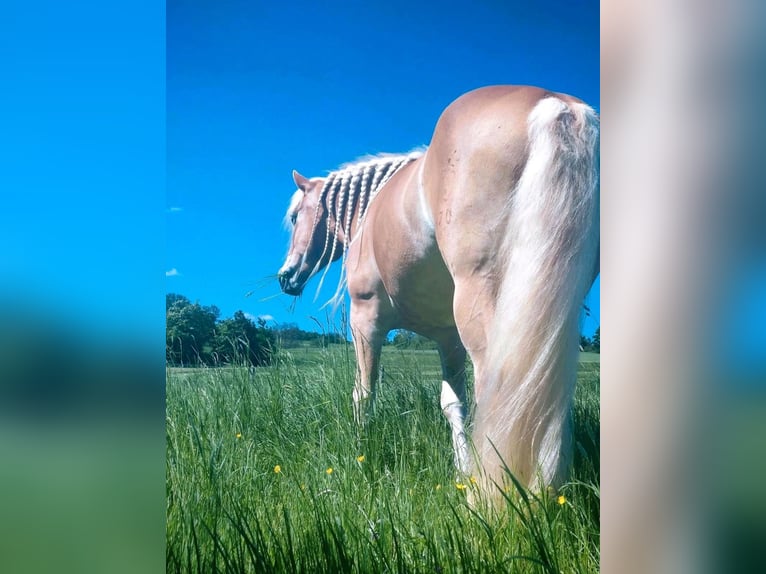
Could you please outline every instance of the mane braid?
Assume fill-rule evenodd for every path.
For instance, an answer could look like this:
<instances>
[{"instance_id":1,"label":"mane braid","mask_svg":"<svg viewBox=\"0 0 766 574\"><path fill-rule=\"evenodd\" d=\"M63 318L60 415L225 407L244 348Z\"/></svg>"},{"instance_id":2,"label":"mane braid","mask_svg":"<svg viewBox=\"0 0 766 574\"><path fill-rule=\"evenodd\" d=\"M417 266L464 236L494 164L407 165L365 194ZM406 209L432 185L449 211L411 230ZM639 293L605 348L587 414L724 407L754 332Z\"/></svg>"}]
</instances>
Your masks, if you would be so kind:
<instances>
[{"instance_id":1,"label":"mane braid","mask_svg":"<svg viewBox=\"0 0 766 574\"><path fill-rule=\"evenodd\" d=\"M317 214L322 203L324 203L328 214L331 213L332 206L336 195L342 183L341 179L336 174L327 179L320 194L320 201L317 202ZM325 240L322 252L317 262L316 270L320 269L321 263L328 248L331 234L329 226L327 226ZM314 225L316 225L316 220Z\"/></svg>"},{"instance_id":2,"label":"mane braid","mask_svg":"<svg viewBox=\"0 0 766 574\"><path fill-rule=\"evenodd\" d=\"M343 231L345 242L342 253L341 268L341 276L335 293L329 301L335 301L334 305L337 306L345 281L344 275L348 250L351 239L351 229L354 212L359 209L361 197L364 193L363 182L364 174L368 168L365 167L361 170L355 172L351 180L349 198L347 202L345 221ZM359 215L361 220L362 212Z\"/></svg>"},{"instance_id":3,"label":"mane braid","mask_svg":"<svg viewBox=\"0 0 766 574\"><path fill-rule=\"evenodd\" d=\"M328 268L331 263L335 254L338 243L337 236L338 228L343 225L344 217L344 208L348 202L350 194L351 182L351 175L348 173L343 176L341 185L337 199L337 203L334 216L335 222L335 228L330 256L330 260L328 262Z\"/></svg>"},{"instance_id":4,"label":"mane braid","mask_svg":"<svg viewBox=\"0 0 766 574\"><path fill-rule=\"evenodd\" d=\"M379 186L379 185L383 178L387 170L389 164L382 166L373 166L374 172L374 176L372 184L370 191L376 190Z\"/></svg>"},{"instance_id":5,"label":"mane braid","mask_svg":"<svg viewBox=\"0 0 766 574\"><path fill-rule=\"evenodd\" d=\"M361 218L365 210L367 199L371 185L372 178L371 177L375 170L374 166L367 165L363 170L363 174L361 184L361 188L358 206Z\"/></svg>"},{"instance_id":6,"label":"mane braid","mask_svg":"<svg viewBox=\"0 0 766 574\"><path fill-rule=\"evenodd\" d=\"M361 192L361 183L363 170L354 174L351 180L349 197L347 201L345 215L342 229L345 239L350 235L353 213L357 205Z\"/></svg>"},{"instance_id":7,"label":"mane braid","mask_svg":"<svg viewBox=\"0 0 766 574\"><path fill-rule=\"evenodd\" d=\"M324 203L328 217L332 214L335 198L342 185L342 179L337 172L329 175L320 193L320 198L317 204L317 212L322 204ZM321 269L322 263L330 242L331 235L330 226L326 224L326 234L323 249L317 262L312 274ZM321 276L315 293L314 302L317 299L334 254L336 241L333 236L333 244L331 250L330 259L326 265L324 271Z\"/></svg>"},{"instance_id":8,"label":"mane braid","mask_svg":"<svg viewBox=\"0 0 766 574\"><path fill-rule=\"evenodd\" d=\"M391 178L405 163L407 159L403 159L397 162L393 162L389 167L389 169L378 186L378 189L382 188Z\"/></svg>"},{"instance_id":9,"label":"mane braid","mask_svg":"<svg viewBox=\"0 0 766 574\"><path fill-rule=\"evenodd\" d=\"M366 197L369 192L370 187L372 187L372 176L375 172L375 166L367 165L362 172L362 182L361 184L362 188L359 194L359 205L361 210L366 202Z\"/></svg>"}]
</instances>

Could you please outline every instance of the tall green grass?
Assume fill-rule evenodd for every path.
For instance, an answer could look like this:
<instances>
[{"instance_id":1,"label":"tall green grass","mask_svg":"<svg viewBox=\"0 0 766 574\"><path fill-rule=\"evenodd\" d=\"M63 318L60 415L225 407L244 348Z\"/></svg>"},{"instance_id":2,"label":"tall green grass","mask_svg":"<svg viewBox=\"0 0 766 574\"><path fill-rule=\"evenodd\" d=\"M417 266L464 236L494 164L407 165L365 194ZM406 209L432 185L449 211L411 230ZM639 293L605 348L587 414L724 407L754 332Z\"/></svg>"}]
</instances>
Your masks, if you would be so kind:
<instances>
[{"instance_id":1,"label":"tall green grass","mask_svg":"<svg viewBox=\"0 0 766 574\"><path fill-rule=\"evenodd\" d=\"M436 353L385 350L385 372L374 413L364 430L354 426L351 399L354 371L353 353L345 347L315 352L302 350L280 356L274 366L253 371L245 368L169 370L167 377L167 569L172 572L405 572L409 573L562 572L597 572L599 555L598 408L599 364L581 363L575 407L576 449L572 481L558 493L532 494L518 487L506 495L505 508L498 512L481 503L467 504L467 496L478 493L468 477L456 484L449 428L439 409L439 362Z\"/></svg>"}]
</instances>

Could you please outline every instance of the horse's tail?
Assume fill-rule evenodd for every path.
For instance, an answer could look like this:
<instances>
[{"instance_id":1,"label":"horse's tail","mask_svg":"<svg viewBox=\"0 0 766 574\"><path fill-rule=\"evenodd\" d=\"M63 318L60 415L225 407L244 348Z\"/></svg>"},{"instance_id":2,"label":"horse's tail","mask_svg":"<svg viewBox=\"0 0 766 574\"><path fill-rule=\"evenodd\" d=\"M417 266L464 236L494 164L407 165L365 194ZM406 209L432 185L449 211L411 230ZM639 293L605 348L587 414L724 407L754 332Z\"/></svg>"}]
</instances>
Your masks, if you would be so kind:
<instances>
[{"instance_id":1,"label":"horse's tail","mask_svg":"<svg viewBox=\"0 0 766 574\"><path fill-rule=\"evenodd\" d=\"M579 337L579 318L582 302L597 272L599 241L599 119L594 110L582 103L566 103L554 96L540 100L528 117L528 160L508 203L508 230L497 259L500 280L496 310L488 335L481 387L478 391L473 438L486 478L501 484L505 481L503 462L523 484L535 487L540 479L547 485L561 483L571 460L571 406L577 370Z\"/></svg>"}]
</instances>

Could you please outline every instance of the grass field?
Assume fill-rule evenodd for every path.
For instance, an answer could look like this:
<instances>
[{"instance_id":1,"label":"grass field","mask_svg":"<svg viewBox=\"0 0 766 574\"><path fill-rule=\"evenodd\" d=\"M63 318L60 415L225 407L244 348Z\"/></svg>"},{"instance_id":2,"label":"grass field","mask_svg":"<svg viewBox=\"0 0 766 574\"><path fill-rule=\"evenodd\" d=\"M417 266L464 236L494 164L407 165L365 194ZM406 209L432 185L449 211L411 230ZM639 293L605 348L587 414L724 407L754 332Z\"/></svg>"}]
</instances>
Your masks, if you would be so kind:
<instances>
[{"instance_id":1,"label":"grass field","mask_svg":"<svg viewBox=\"0 0 766 574\"><path fill-rule=\"evenodd\" d=\"M440 373L437 353L430 351L400 351L388 346L384 351L385 377L379 391L375 412L364 431L353 425L351 394L355 361L350 345L328 349L300 349L283 353L271 368L168 369L167 380L167 570L173 572L398 572L402 573L597 572L599 557L599 356L582 354L574 410L576 442L572 480L557 493L510 492L503 512L490 511L480 502L470 507L465 501L473 486L467 477L456 484L449 428L439 408Z\"/></svg>"}]
</instances>

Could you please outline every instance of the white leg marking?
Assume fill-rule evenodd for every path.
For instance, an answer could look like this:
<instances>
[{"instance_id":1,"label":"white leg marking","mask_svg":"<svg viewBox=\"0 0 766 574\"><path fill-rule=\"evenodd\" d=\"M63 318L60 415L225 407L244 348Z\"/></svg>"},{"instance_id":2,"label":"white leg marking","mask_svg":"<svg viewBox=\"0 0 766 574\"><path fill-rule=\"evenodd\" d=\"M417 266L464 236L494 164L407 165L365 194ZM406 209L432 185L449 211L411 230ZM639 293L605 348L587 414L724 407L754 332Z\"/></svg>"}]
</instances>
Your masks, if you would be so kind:
<instances>
[{"instance_id":1,"label":"white leg marking","mask_svg":"<svg viewBox=\"0 0 766 574\"><path fill-rule=\"evenodd\" d=\"M441 408L451 427L452 433L453 448L455 457L455 464L460 473L467 473L469 466L468 449L464 426L464 407L450 385L446 381L442 381L441 399L440 402Z\"/></svg>"}]
</instances>

